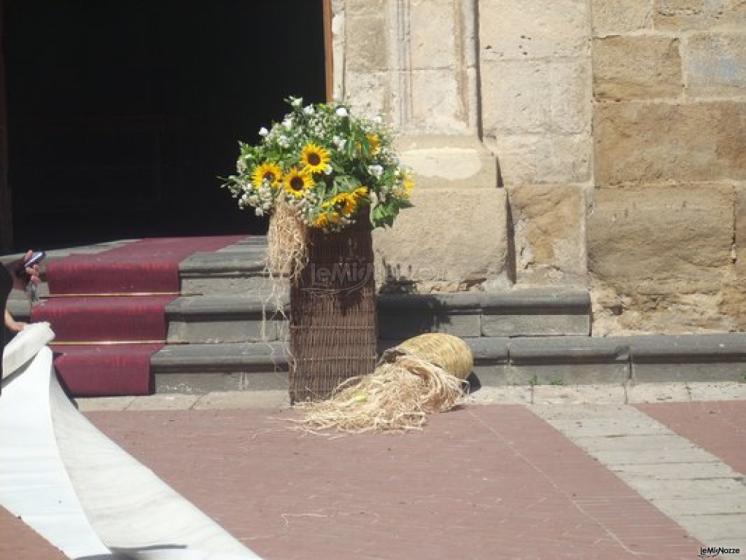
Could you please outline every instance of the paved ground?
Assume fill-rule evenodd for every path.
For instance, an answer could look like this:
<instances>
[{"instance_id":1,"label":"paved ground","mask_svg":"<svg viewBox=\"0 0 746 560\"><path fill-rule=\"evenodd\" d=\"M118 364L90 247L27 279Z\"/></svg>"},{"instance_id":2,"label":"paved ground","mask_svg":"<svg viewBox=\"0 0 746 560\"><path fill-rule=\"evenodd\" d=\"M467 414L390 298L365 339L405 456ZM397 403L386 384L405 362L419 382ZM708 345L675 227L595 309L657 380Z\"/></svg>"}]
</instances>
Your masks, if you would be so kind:
<instances>
[{"instance_id":1,"label":"paved ground","mask_svg":"<svg viewBox=\"0 0 746 560\"><path fill-rule=\"evenodd\" d=\"M316 437L288 429L295 413L266 397L262 408L242 395L214 395L197 408L195 399L183 397L86 403L87 415L101 429L267 560L319 558L330 559L624 559L628 558L697 559L701 545L746 548L746 445L746 400L691 402L691 391L657 389L645 404L589 404L568 388L559 388L532 404L476 404L434 418L422 434ZM0 559L43 560L62 557L18 521L0 509ZM686 402L664 402L679 394ZM738 387L719 393L733 396ZM545 404L556 400L577 404ZM724 559L746 557L723 554Z\"/></svg>"}]
</instances>

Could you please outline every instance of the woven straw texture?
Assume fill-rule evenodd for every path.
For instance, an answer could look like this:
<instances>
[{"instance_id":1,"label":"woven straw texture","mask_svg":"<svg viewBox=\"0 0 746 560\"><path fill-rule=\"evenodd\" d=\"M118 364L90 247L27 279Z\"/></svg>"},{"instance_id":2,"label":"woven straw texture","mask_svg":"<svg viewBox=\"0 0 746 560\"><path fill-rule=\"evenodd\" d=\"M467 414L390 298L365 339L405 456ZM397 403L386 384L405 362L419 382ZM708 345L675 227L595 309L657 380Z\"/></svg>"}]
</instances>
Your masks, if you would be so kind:
<instances>
[{"instance_id":1,"label":"woven straw texture","mask_svg":"<svg viewBox=\"0 0 746 560\"><path fill-rule=\"evenodd\" d=\"M472 352L466 343L462 339L455 336L441 333L427 333L409 339L395 347L384 352L382 362L394 363L399 356L406 355L414 356L441 368L452 375L460 379L466 379L470 374L474 365Z\"/></svg>"},{"instance_id":2,"label":"woven straw texture","mask_svg":"<svg viewBox=\"0 0 746 560\"><path fill-rule=\"evenodd\" d=\"M372 372L376 364L377 323L371 230L367 216L361 216L356 223L339 233L327 234L315 229L309 230L307 237L307 261L296 278L291 280L290 343L291 358L289 380L291 402L325 399L330 396L335 388L346 379Z\"/></svg>"}]
</instances>

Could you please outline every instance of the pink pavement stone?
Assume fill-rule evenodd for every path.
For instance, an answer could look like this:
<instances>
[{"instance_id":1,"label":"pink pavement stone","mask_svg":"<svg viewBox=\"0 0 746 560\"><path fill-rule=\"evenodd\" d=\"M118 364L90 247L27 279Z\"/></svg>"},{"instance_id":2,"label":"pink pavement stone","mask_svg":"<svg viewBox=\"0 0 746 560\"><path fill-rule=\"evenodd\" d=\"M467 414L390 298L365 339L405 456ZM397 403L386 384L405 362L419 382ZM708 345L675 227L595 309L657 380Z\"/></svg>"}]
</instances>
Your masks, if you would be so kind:
<instances>
[{"instance_id":1,"label":"pink pavement stone","mask_svg":"<svg viewBox=\"0 0 746 560\"><path fill-rule=\"evenodd\" d=\"M703 402L638 404L637 408L712 454L741 474L746 474L746 406L746 401L709 401Z\"/></svg>"},{"instance_id":2,"label":"pink pavement stone","mask_svg":"<svg viewBox=\"0 0 746 560\"><path fill-rule=\"evenodd\" d=\"M220 410L95 412L88 415L96 425L266 560L337 559L493 559L497 558L546 559L630 559L642 555L664 559L695 558L700 544L551 426L522 406L478 406L434 417L422 433L328 437L312 436L288 429L295 412L271 413L260 410ZM0 542L0 559L8 552Z\"/></svg>"},{"instance_id":3,"label":"pink pavement stone","mask_svg":"<svg viewBox=\"0 0 746 560\"><path fill-rule=\"evenodd\" d=\"M62 552L55 548L20 520L5 509L0 506L0 560L64 560L66 557Z\"/></svg>"}]
</instances>

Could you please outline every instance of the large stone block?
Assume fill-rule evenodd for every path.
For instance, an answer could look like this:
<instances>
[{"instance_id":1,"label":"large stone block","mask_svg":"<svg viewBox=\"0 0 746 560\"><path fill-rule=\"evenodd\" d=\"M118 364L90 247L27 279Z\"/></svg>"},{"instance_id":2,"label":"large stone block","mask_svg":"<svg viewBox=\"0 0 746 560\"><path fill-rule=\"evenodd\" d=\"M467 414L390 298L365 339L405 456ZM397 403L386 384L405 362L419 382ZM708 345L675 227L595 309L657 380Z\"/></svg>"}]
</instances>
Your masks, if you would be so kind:
<instances>
[{"instance_id":1,"label":"large stone block","mask_svg":"<svg viewBox=\"0 0 746 560\"><path fill-rule=\"evenodd\" d=\"M458 30L454 28L453 8L454 0L413 0L410 5L410 31L411 65L413 69L455 68L462 53L457 52L456 42L458 38Z\"/></svg>"},{"instance_id":2,"label":"large stone block","mask_svg":"<svg viewBox=\"0 0 746 560\"><path fill-rule=\"evenodd\" d=\"M654 26L659 29L668 30L718 29L742 29L746 21L746 3L742 0L654 0Z\"/></svg>"},{"instance_id":3,"label":"large stone block","mask_svg":"<svg viewBox=\"0 0 746 560\"><path fill-rule=\"evenodd\" d=\"M469 187L494 188L498 186L498 175L497 162L493 154L475 137L462 136L418 135L416 136L401 136L397 142L401 162L413 172L418 186L425 188L450 188L464 186Z\"/></svg>"},{"instance_id":4,"label":"large stone block","mask_svg":"<svg viewBox=\"0 0 746 560\"><path fill-rule=\"evenodd\" d=\"M574 57L583 55L588 53L589 19L589 7L586 0L533 0L529 2L520 2L501 0L481 0L479 4L480 24L480 42L483 59L504 60L522 60L535 58Z\"/></svg>"},{"instance_id":5,"label":"large stone block","mask_svg":"<svg viewBox=\"0 0 746 560\"><path fill-rule=\"evenodd\" d=\"M586 133L575 135L500 135L495 138L485 138L485 143L498 156L502 179L506 185L550 183L581 183L590 180L591 175L592 143L590 135Z\"/></svg>"},{"instance_id":6,"label":"large stone block","mask_svg":"<svg viewBox=\"0 0 746 560\"><path fill-rule=\"evenodd\" d=\"M344 8L348 15L353 16L381 16L386 8L387 0L343 0Z\"/></svg>"},{"instance_id":7,"label":"large stone block","mask_svg":"<svg viewBox=\"0 0 746 560\"><path fill-rule=\"evenodd\" d=\"M681 293L712 293L718 290L724 273L731 263L731 251L735 194L732 186L711 184L643 188L597 189L588 222L588 254L590 271L598 278L624 291L654 294Z\"/></svg>"},{"instance_id":8,"label":"large stone block","mask_svg":"<svg viewBox=\"0 0 746 560\"><path fill-rule=\"evenodd\" d=\"M566 185L520 185L508 189L509 204L513 221L517 280L518 284L584 283L586 271L585 220L586 206L584 189L578 186Z\"/></svg>"},{"instance_id":9,"label":"large stone block","mask_svg":"<svg viewBox=\"0 0 746 560\"><path fill-rule=\"evenodd\" d=\"M392 229L374 231L377 275L387 284L418 284L422 292L429 289L453 291L461 290L489 281L498 281L505 274L507 250L506 197L504 189L465 188L460 187L451 189L416 188L413 194L414 208L403 210Z\"/></svg>"},{"instance_id":10,"label":"large stone block","mask_svg":"<svg viewBox=\"0 0 746 560\"><path fill-rule=\"evenodd\" d=\"M688 42L688 62L687 66L688 88L690 94L698 96L707 96L742 95L746 94L746 34L741 33L723 34L702 34L691 35Z\"/></svg>"},{"instance_id":11,"label":"large stone block","mask_svg":"<svg viewBox=\"0 0 746 560\"><path fill-rule=\"evenodd\" d=\"M706 184L643 188L601 189L594 192L595 200L588 221L588 247L589 269L593 280L594 334L599 335L644 332L681 333L733 329L733 317L722 312L723 286L732 273L732 259L733 219L735 198L733 187L726 185Z\"/></svg>"},{"instance_id":12,"label":"large stone block","mask_svg":"<svg viewBox=\"0 0 746 560\"><path fill-rule=\"evenodd\" d=\"M746 102L721 102L678 104L629 102L597 105L595 112L595 148L596 180L600 186L627 182L709 181L746 179L746 114Z\"/></svg>"},{"instance_id":13,"label":"large stone block","mask_svg":"<svg viewBox=\"0 0 746 560\"><path fill-rule=\"evenodd\" d=\"M385 47L386 32L385 19L380 15L356 17L346 17L345 23L346 63L347 69L352 72L372 72L385 70L388 64L387 51Z\"/></svg>"},{"instance_id":14,"label":"large stone block","mask_svg":"<svg viewBox=\"0 0 746 560\"><path fill-rule=\"evenodd\" d=\"M463 112L463 101L461 96L460 85L456 73L451 69L418 70L411 74L411 92L409 121L408 126L413 126L421 133L460 134L468 133L468 125Z\"/></svg>"},{"instance_id":15,"label":"large stone block","mask_svg":"<svg viewBox=\"0 0 746 560\"><path fill-rule=\"evenodd\" d=\"M390 102L389 75L384 72L346 72L344 83L345 97L358 113L371 118L380 114L387 114Z\"/></svg>"},{"instance_id":16,"label":"large stone block","mask_svg":"<svg viewBox=\"0 0 746 560\"><path fill-rule=\"evenodd\" d=\"M482 103L484 130L486 135L511 134L578 134L589 130L591 121L590 66L586 59L560 62L528 61L486 62L482 65Z\"/></svg>"},{"instance_id":17,"label":"large stone block","mask_svg":"<svg viewBox=\"0 0 746 560\"><path fill-rule=\"evenodd\" d=\"M593 40L593 68L594 94L597 99L607 99L624 100L642 98L673 97L678 96L683 89L681 62L678 39L666 37L634 36L617 36Z\"/></svg>"},{"instance_id":18,"label":"large stone block","mask_svg":"<svg viewBox=\"0 0 746 560\"><path fill-rule=\"evenodd\" d=\"M627 0L623 1L615 0L592 0L593 34L598 36L616 35L652 28L652 19L653 7L650 0Z\"/></svg>"}]
</instances>

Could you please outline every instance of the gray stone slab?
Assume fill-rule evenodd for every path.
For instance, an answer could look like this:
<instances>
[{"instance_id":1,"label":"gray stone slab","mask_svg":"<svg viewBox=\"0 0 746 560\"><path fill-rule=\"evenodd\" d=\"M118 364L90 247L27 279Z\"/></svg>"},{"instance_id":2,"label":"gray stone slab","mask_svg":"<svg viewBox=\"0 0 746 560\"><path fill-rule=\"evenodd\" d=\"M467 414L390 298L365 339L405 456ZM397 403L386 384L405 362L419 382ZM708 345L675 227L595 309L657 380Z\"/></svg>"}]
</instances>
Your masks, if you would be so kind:
<instances>
[{"instance_id":1,"label":"gray stone slab","mask_svg":"<svg viewBox=\"0 0 746 560\"><path fill-rule=\"evenodd\" d=\"M211 372L270 372L277 368L283 370L287 368L287 360L286 345L279 342L270 343L243 343L167 345L151 358L151 363L154 373Z\"/></svg>"},{"instance_id":2,"label":"gray stone slab","mask_svg":"<svg viewBox=\"0 0 746 560\"><path fill-rule=\"evenodd\" d=\"M509 355L509 339L506 337L482 337L480 338L470 339L466 341L472 351L476 363L507 363Z\"/></svg>"},{"instance_id":3,"label":"gray stone slab","mask_svg":"<svg viewBox=\"0 0 746 560\"><path fill-rule=\"evenodd\" d=\"M588 314L577 315L569 314L555 314L551 315L539 314L483 314L482 319L482 327L481 331L483 336L509 336L513 337L538 336L590 335L591 329L591 320Z\"/></svg>"},{"instance_id":4,"label":"gray stone slab","mask_svg":"<svg viewBox=\"0 0 746 560\"><path fill-rule=\"evenodd\" d=\"M623 385L606 383L595 385L571 385L567 386L549 385L533 385L533 404L541 404L566 405L591 403L602 404L623 404L626 399L625 389Z\"/></svg>"},{"instance_id":5,"label":"gray stone slab","mask_svg":"<svg viewBox=\"0 0 746 560\"><path fill-rule=\"evenodd\" d=\"M207 273L236 272L262 274L265 267L265 250L248 248L243 251L215 252L199 252L192 255L180 263L179 270L181 274Z\"/></svg>"},{"instance_id":6,"label":"gray stone slab","mask_svg":"<svg viewBox=\"0 0 746 560\"><path fill-rule=\"evenodd\" d=\"M627 364L629 360L629 348L623 344L611 339L586 337L527 337L510 339L509 348L510 363L514 365L536 364Z\"/></svg>"},{"instance_id":7,"label":"gray stone slab","mask_svg":"<svg viewBox=\"0 0 746 560\"><path fill-rule=\"evenodd\" d=\"M377 300L380 337L390 339L407 338L428 332L440 332L462 337L480 337L481 331L479 300L475 294L381 294Z\"/></svg>"},{"instance_id":8,"label":"gray stone slab","mask_svg":"<svg viewBox=\"0 0 746 560\"><path fill-rule=\"evenodd\" d=\"M205 318L186 321L169 321L167 339L168 343L231 343L269 341L279 340L282 329L282 323L272 320L264 322L260 319L250 320L240 320L236 319L224 320Z\"/></svg>"},{"instance_id":9,"label":"gray stone slab","mask_svg":"<svg viewBox=\"0 0 746 560\"><path fill-rule=\"evenodd\" d=\"M510 384L524 384L565 386L572 385L612 384L623 385L629 378L630 372L628 363L624 362L598 363L573 363L561 362L553 363L545 362L541 363L533 362L516 364L511 362L506 370L506 382Z\"/></svg>"},{"instance_id":10,"label":"gray stone slab","mask_svg":"<svg viewBox=\"0 0 746 560\"><path fill-rule=\"evenodd\" d=\"M485 314L522 314L528 311L537 314L589 314L591 309L590 293L586 290L573 290L545 288L538 288L534 289L524 289L502 292L486 292L479 295L481 307Z\"/></svg>"},{"instance_id":11,"label":"gray stone slab","mask_svg":"<svg viewBox=\"0 0 746 560\"><path fill-rule=\"evenodd\" d=\"M473 376L470 381L475 389L481 387L495 387L511 385L510 381L507 374L507 365L498 363L476 363L473 369Z\"/></svg>"},{"instance_id":12,"label":"gray stone slab","mask_svg":"<svg viewBox=\"0 0 746 560\"><path fill-rule=\"evenodd\" d=\"M203 394L218 391L240 391L287 390L288 384L286 372L259 372L211 371L199 372L195 371L190 373L154 373L156 393Z\"/></svg>"},{"instance_id":13,"label":"gray stone slab","mask_svg":"<svg viewBox=\"0 0 746 560\"><path fill-rule=\"evenodd\" d=\"M655 363L637 363L633 361L632 368L633 379L638 382L709 382L736 381L741 382L746 381L746 362L717 362L713 361L701 362Z\"/></svg>"},{"instance_id":14,"label":"gray stone slab","mask_svg":"<svg viewBox=\"0 0 746 560\"><path fill-rule=\"evenodd\" d=\"M714 361L719 362L731 362L746 361L746 333L722 333L720 334L690 335L658 335L619 337L609 338L609 340L620 340L629 345L634 363L673 363L689 361L698 362Z\"/></svg>"}]
</instances>

